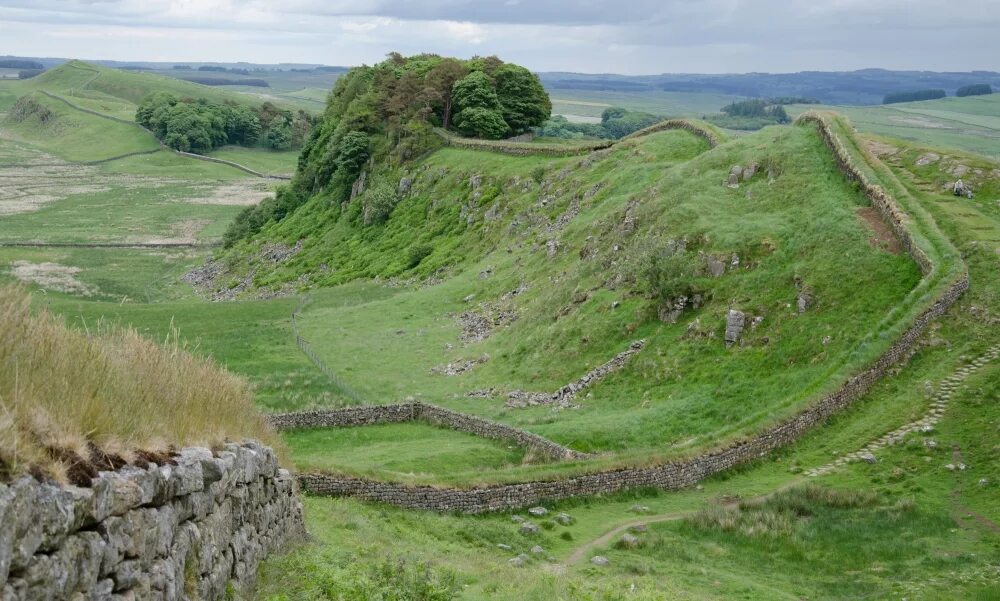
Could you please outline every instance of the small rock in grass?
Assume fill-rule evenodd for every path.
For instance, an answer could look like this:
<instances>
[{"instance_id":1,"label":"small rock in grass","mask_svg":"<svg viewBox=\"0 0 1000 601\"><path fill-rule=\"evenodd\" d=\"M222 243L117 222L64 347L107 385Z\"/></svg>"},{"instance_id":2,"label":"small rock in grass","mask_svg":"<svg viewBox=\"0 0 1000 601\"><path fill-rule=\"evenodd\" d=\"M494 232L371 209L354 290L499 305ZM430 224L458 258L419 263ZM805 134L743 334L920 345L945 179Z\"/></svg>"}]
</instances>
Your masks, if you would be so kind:
<instances>
[{"instance_id":1,"label":"small rock in grass","mask_svg":"<svg viewBox=\"0 0 1000 601\"><path fill-rule=\"evenodd\" d=\"M609 564L608 557L598 555L591 558L590 562L594 565L599 566L605 566Z\"/></svg>"},{"instance_id":2,"label":"small rock in grass","mask_svg":"<svg viewBox=\"0 0 1000 601\"><path fill-rule=\"evenodd\" d=\"M518 523L521 523L525 521L525 517L518 515L511 515L511 520Z\"/></svg>"},{"instance_id":3,"label":"small rock in grass","mask_svg":"<svg viewBox=\"0 0 1000 601\"><path fill-rule=\"evenodd\" d=\"M567 513L562 512L558 514L554 517L554 520L561 525L566 526L573 524L575 520L572 516Z\"/></svg>"},{"instance_id":4,"label":"small rock in grass","mask_svg":"<svg viewBox=\"0 0 1000 601\"><path fill-rule=\"evenodd\" d=\"M860 459L865 462L871 464L877 463L877 458L873 454L869 453L865 453L860 455Z\"/></svg>"},{"instance_id":5,"label":"small rock in grass","mask_svg":"<svg viewBox=\"0 0 1000 601\"><path fill-rule=\"evenodd\" d=\"M521 534L530 535L539 534L540 530L539 526L529 522L526 522L521 525L520 532Z\"/></svg>"},{"instance_id":6,"label":"small rock in grass","mask_svg":"<svg viewBox=\"0 0 1000 601\"><path fill-rule=\"evenodd\" d=\"M639 540L635 535L627 533L622 535L620 542L620 547L627 549L633 549L638 546Z\"/></svg>"},{"instance_id":7,"label":"small rock in grass","mask_svg":"<svg viewBox=\"0 0 1000 601\"><path fill-rule=\"evenodd\" d=\"M989 480L985 478L981 478L978 482L979 487L980 486L986 486L989 484Z\"/></svg>"},{"instance_id":8,"label":"small rock in grass","mask_svg":"<svg viewBox=\"0 0 1000 601\"><path fill-rule=\"evenodd\" d=\"M528 513L533 516L538 517L544 516L548 513L547 509L543 507L537 506L538 507L533 507L528 510Z\"/></svg>"},{"instance_id":9,"label":"small rock in grass","mask_svg":"<svg viewBox=\"0 0 1000 601\"><path fill-rule=\"evenodd\" d=\"M505 550L507 551L512 550L512 546L507 544L501 543L499 543L496 545L498 549Z\"/></svg>"},{"instance_id":10,"label":"small rock in grass","mask_svg":"<svg viewBox=\"0 0 1000 601\"><path fill-rule=\"evenodd\" d=\"M534 545L530 550L532 554L540 554L545 552L544 548L539 545Z\"/></svg>"},{"instance_id":11,"label":"small rock in grass","mask_svg":"<svg viewBox=\"0 0 1000 601\"><path fill-rule=\"evenodd\" d=\"M637 504L630 507L630 511L637 513L645 513L649 511L649 507Z\"/></svg>"},{"instance_id":12,"label":"small rock in grass","mask_svg":"<svg viewBox=\"0 0 1000 601\"><path fill-rule=\"evenodd\" d=\"M648 526L645 524L636 524L630 527L631 532L639 533L643 533L648 531Z\"/></svg>"},{"instance_id":13,"label":"small rock in grass","mask_svg":"<svg viewBox=\"0 0 1000 601\"><path fill-rule=\"evenodd\" d=\"M521 554L517 556L508 560L508 564L514 567L521 567L525 565L529 559L527 555Z\"/></svg>"}]
</instances>

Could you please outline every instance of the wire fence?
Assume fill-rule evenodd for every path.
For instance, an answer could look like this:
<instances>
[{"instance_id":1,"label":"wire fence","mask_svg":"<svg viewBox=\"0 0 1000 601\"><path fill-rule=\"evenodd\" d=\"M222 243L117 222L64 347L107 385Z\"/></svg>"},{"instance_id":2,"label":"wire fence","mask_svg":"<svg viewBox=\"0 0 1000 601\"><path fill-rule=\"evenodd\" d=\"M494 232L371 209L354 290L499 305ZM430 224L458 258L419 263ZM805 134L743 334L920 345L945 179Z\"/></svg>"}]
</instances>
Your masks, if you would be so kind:
<instances>
[{"instance_id":1,"label":"wire fence","mask_svg":"<svg viewBox=\"0 0 1000 601\"><path fill-rule=\"evenodd\" d=\"M361 395L335 374L325 363L312 349L306 340L300 336L297 322L297 318L301 312L310 301L310 297L306 294L301 300L292 313L291 318L292 331L294 336L295 342L298 347L323 374L328 378L335 389L343 396L355 401L362 401Z\"/></svg>"}]
</instances>

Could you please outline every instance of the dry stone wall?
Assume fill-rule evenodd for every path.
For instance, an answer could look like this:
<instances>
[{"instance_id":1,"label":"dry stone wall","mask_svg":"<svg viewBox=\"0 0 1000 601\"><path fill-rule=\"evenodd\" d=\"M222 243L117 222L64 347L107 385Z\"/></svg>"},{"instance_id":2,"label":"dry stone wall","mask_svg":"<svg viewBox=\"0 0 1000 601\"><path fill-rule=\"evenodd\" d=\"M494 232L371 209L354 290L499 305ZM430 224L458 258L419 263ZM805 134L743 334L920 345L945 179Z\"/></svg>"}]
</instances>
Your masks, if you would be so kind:
<instances>
[{"instance_id":1,"label":"dry stone wall","mask_svg":"<svg viewBox=\"0 0 1000 601\"><path fill-rule=\"evenodd\" d=\"M610 148L622 141L636 138L671 129L682 129L706 140L712 148L717 146L722 140L719 134L707 126L696 122L683 119L669 119L635 132L619 140L603 140L572 145L556 144L534 144L509 140L486 140L460 137L440 128L434 131L444 140L446 145L464 149L492 151L515 156L547 156L558 157L579 155Z\"/></svg>"},{"instance_id":2,"label":"dry stone wall","mask_svg":"<svg viewBox=\"0 0 1000 601\"><path fill-rule=\"evenodd\" d=\"M486 438L510 441L556 460L585 458L589 455L575 451L536 434L475 416L419 402L351 407L339 409L309 411L279 414L272 414L269 418L274 429L285 430L332 427L346 427L415 421L421 421Z\"/></svg>"},{"instance_id":3,"label":"dry stone wall","mask_svg":"<svg viewBox=\"0 0 1000 601\"><path fill-rule=\"evenodd\" d=\"M302 511L293 475L278 466L273 450L253 442L227 445L217 452L199 448L182 449L173 464L123 468L113 472L101 472L90 488L41 483L28 476L0 486L0 598L4 601L179 599L217 600L239 594L253 584L259 562L290 540L304 534Z\"/></svg>"},{"instance_id":4,"label":"dry stone wall","mask_svg":"<svg viewBox=\"0 0 1000 601\"><path fill-rule=\"evenodd\" d=\"M693 458L649 467L630 467L590 473L564 479L486 486L466 489L413 486L326 473L300 473L299 480L304 490L316 495L350 496L412 508L472 514L520 508L546 500L555 500L582 495L606 494L641 487L652 487L670 490L690 486L706 477L765 456L773 450L791 443L869 391L893 366L906 360L930 322L944 314L969 287L968 274L964 270L944 286L936 301L917 315L906 332L868 368L850 378L834 392L822 398L802 411L754 436ZM925 274L931 273L935 266L909 230L909 218L888 193L872 182L855 166L845 145L822 116L806 115L799 121L816 123L825 142L833 151L846 177L861 184L863 191L897 233L911 256Z\"/></svg>"}]
</instances>

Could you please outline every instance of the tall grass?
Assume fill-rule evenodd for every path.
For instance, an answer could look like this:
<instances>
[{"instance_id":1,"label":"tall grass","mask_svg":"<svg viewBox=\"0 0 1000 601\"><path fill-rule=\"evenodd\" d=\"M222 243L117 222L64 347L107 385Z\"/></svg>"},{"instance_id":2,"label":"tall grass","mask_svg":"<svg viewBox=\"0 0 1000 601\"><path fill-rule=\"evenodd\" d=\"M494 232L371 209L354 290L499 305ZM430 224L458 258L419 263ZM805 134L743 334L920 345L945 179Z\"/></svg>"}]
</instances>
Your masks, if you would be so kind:
<instances>
[{"instance_id":1,"label":"tall grass","mask_svg":"<svg viewBox=\"0 0 1000 601\"><path fill-rule=\"evenodd\" d=\"M62 321L46 312L32 312L30 296L17 287L0 287L0 478L40 470L48 476L63 480L72 464L82 459L92 462L134 461L145 452L164 453L172 448L192 445L211 446L224 442L254 438L273 445L277 439L253 405L251 389L246 382L209 361L189 354L172 336L161 345L145 339L133 330L100 324L83 332L67 328Z\"/></svg>"}]
</instances>

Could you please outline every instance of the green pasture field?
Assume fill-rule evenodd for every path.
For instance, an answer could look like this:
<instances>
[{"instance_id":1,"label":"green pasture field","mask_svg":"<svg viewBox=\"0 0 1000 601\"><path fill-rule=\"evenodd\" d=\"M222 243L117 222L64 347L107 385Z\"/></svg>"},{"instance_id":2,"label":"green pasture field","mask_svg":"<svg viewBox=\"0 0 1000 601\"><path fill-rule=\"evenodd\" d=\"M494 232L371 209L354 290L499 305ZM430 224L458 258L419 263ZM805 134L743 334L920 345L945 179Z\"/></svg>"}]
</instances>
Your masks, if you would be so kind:
<instances>
[{"instance_id":1,"label":"green pasture field","mask_svg":"<svg viewBox=\"0 0 1000 601\"><path fill-rule=\"evenodd\" d=\"M553 105L553 114L565 114L599 118L604 109L610 106L618 106L633 110L646 112L667 117L696 117L716 113L724 106L743 98L731 95L710 93L652 91L648 92L635 92L555 89L550 91Z\"/></svg>"},{"instance_id":2,"label":"green pasture field","mask_svg":"<svg viewBox=\"0 0 1000 601\"><path fill-rule=\"evenodd\" d=\"M959 98L952 97L935 100L863 107L838 106L829 108L848 116L860 131L907 140L919 144L940 148L951 148L979 154L996 160L1000 158L1000 94ZM789 107L789 115L795 115L802 111L817 109L817 105L794 105Z\"/></svg>"},{"instance_id":3,"label":"green pasture field","mask_svg":"<svg viewBox=\"0 0 1000 601\"><path fill-rule=\"evenodd\" d=\"M237 146L226 146L208 153L208 156L232 161L266 174L291 176L295 171L298 155L298 151L277 151L261 148L249 148Z\"/></svg>"},{"instance_id":4,"label":"green pasture field","mask_svg":"<svg viewBox=\"0 0 1000 601\"><path fill-rule=\"evenodd\" d=\"M434 474L447 473L459 480L482 471L499 471L524 462L526 458L524 449L502 441L492 440L416 422L347 428L302 430L285 433L283 437L290 449L297 469L304 471L314 470L350 473L362 476L384 478L388 475L403 482L412 479L419 473Z\"/></svg>"}]
</instances>

